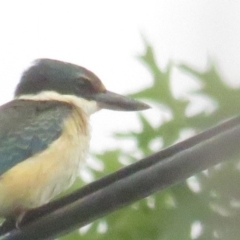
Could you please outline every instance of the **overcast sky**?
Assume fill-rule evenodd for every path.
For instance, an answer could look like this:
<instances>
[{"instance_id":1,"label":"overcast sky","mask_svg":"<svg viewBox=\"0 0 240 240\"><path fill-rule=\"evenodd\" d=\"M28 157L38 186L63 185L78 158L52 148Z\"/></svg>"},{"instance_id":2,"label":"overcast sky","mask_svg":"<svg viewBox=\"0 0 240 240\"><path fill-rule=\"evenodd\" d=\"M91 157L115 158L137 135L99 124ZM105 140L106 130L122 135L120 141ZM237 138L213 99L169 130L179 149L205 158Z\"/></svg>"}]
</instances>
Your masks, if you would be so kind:
<instances>
[{"instance_id":1,"label":"overcast sky","mask_svg":"<svg viewBox=\"0 0 240 240\"><path fill-rule=\"evenodd\" d=\"M13 1L9 0L0 2L0 29L1 33L0 48L0 74L1 78L0 85L0 104L11 99L14 88L20 77L21 73L34 59L44 57L67 61L87 67L98 75L110 90L124 94L145 86L152 81L147 71L135 57L143 52L143 43L141 35L145 36L154 46L159 64L163 68L170 59L176 62L185 62L204 70L209 57L215 59L219 67L227 80L239 84L240 80L239 64L240 60L240 0L147 0L124 0L120 1L102 0L49 0L33 1L29 0ZM134 124L135 113L116 113L112 114L103 111L93 118L93 148L99 149L103 144L110 144L109 134L114 129L125 130L129 124ZM175 81L184 81L183 76L174 75ZM118 119L128 119L127 124ZM182 82L178 87L181 91Z\"/></svg>"}]
</instances>

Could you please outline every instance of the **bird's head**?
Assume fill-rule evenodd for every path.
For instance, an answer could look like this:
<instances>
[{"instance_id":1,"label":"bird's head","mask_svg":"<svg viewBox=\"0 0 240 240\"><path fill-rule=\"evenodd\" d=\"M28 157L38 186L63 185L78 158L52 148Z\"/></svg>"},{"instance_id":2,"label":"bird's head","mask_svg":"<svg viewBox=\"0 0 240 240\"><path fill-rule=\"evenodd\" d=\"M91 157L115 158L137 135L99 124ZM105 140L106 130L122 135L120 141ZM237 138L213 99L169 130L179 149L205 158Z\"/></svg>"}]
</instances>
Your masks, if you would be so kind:
<instances>
[{"instance_id":1,"label":"bird's head","mask_svg":"<svg viewBox=\"0 0 240 240\"><path fill-rule=\"evenodd\" d=\"M29 69L24 72L15 92L15 97L30 96L37 96L45 92L52 92L64 96L72 96L78 99L84 99L85 102L95 102L98 109L108 109L122 111L135 111L149 109L148 105L124 96L108 91L97 76L93 73L85 68L73 64L51 59L40 59L35 61L33 65Z\"/></svg>"}]
</instances>

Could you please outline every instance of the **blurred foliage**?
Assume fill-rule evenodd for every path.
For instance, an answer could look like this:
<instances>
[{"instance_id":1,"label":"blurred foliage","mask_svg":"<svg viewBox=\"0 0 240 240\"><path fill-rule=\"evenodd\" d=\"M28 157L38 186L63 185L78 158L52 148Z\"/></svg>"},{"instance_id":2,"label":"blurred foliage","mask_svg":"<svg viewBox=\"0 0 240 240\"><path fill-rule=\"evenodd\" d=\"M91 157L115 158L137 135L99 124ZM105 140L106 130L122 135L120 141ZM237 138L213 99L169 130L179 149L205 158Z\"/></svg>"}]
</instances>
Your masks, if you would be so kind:
<instances>
[{"instance_id":1,"label":"blurred foliage","mask_svg":"<svg viewBox=\"0 0 240 240\"><path fill-rule=\"evenodd\" d=\"M182 240L195 239L204 240L219 239L238 240L240 235L240 189L237 185L240 181L240 164L236 159L205 171L189 179L185 182L174 186L103 218L80 230L61 238L63 240L83 239L88 240L96 239L113 240L143 240L148 239L155 240ZM117 133L115 137L134 140L136 147L128 151L118 149L107 151L102 154L95 154L97 161L104 162L104 171L89 169L95 180L124 166L122 162L129 163L137 160L137 156L143 156L153 153L153 142L163 147L173 144L189 129L192 134L206 129L229 117L239 114L240 89L231 87L222 79L214 65L210 63L206 71L199 71L189 66L169 64L164 71L157 66L153 50L150 45L146 43L146 51L144 55L140 56L140 60L147 66L152 76L152 82L149 87L130 96L146 100L153 106L154 116L149 117L147 111L138 115L138 119L142 127L141 131L131 131L127 133ZM197 82L199 87L188 93L186 97L175 97L171 87L171 76L174 68L185 74L190 75L193 81ZM199 95L199 101L204 98L207 105L198 111L193 113L188 108L193 104L192 99ZM162 117L164 111L169 113L169 118ZM80 186L78 181L75 187ZM160 151L155 147L155 151Z\"/></svg>"}]
</instances>

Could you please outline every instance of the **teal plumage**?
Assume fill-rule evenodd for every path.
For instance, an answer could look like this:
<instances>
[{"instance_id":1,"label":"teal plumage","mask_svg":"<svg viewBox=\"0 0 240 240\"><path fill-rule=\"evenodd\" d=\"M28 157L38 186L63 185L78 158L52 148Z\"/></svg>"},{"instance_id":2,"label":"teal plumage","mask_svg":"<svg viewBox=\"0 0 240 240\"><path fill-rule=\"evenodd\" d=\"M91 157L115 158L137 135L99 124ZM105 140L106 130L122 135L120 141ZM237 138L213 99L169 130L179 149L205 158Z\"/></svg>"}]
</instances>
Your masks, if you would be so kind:
<instances>
[{"instance_id":1,"label":"teal plumage","mask_svg":"<svg viewBox=\"0 0 240 240\"><path fill-rule=\"evenodd\" d=\"M15 100L8 103L0 108L0 176L2 174L15 165L37 153L43 151L55 140L59 137L63 129L63 123L71 111L72 107L67 103L56 101L40 101L42 102L25 100Z\"/></svg>"}]
</instances>

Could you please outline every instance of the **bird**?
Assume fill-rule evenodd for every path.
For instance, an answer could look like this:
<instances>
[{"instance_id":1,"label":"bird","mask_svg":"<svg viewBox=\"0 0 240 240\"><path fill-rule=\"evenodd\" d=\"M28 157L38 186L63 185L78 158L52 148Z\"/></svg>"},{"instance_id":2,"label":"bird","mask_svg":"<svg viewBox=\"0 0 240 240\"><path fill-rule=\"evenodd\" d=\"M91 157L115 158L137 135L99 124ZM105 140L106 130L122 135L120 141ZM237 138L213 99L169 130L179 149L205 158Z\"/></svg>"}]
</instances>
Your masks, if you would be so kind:
<instances>
[{"instance_id":1,"label":"bird","mask_svg":"<svg viewBox=\"0 0 240 240\"><path fill-rule=\"evenodd\" d=\"M7 219L12 219L18 224L29 210L46 204L59 194L72 185L78 174L79 168L85 159L89 149L90 129L89 119L92 114L102 109L121 111L138 111L148 109L150 105L107 90L99 78L91 71L83 67L74 64L53 59L43 58L34 61L30 67L24 71L16 88L13 100L0 107L0 217Z\"/></svg>"}]
</instances>

